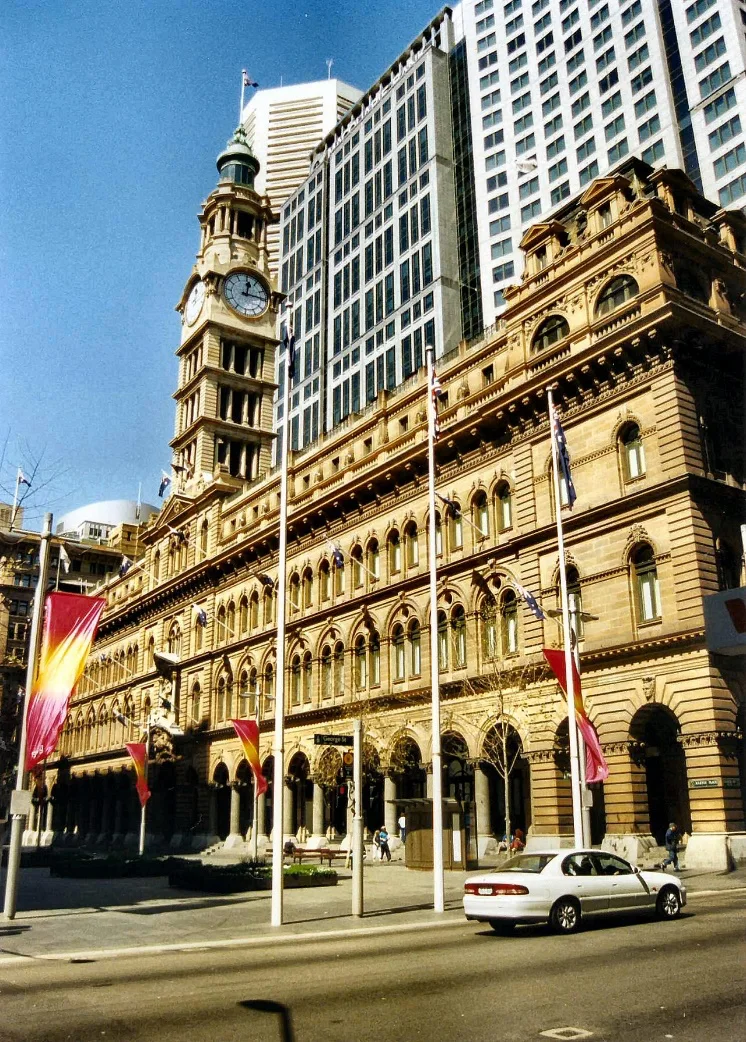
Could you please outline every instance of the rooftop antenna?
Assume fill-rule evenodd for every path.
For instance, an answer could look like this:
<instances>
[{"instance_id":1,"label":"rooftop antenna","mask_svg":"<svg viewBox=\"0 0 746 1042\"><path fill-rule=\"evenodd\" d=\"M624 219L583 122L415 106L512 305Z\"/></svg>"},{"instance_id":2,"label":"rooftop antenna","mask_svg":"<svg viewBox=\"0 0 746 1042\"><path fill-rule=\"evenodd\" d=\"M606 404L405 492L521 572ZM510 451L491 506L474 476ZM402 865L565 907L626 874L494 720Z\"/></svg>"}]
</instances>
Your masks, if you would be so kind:
<instances>
[{"instance_id":1,"label":"rooftop antenna","mask_svg":"<svg viewBox=\"0 0 746 1042\"><path fill-rule=\"evenodd\" d=\"M334 61L334 59L326 59L326 63L328 72L328 79L331 79L331 74L332 68Z\"/></svg>"}]
</instances>

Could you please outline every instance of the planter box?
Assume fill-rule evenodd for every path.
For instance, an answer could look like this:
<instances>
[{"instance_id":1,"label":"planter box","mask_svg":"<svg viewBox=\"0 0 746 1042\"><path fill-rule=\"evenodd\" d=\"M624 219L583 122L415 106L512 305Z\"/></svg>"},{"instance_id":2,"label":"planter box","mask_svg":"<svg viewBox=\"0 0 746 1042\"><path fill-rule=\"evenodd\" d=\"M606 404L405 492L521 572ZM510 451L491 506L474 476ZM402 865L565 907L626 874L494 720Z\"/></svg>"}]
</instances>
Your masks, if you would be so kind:
<instances>
[{"instance_id":1,"label":"planter box","mask_svg":"<svg viewBox=\"0 0 746 1042\"><path fill-rule=\"evenodd\" d=\"M222 869L214 870L208 868L200 870L185 870L179 869L169 872L169 886L176 888L222 894L271 890L272 884L271 876L252 876L245 873L231 872ZM335 886L338 880L337 873L300 874L284 873L283 889Z\"/></svg>"}]
</instances>

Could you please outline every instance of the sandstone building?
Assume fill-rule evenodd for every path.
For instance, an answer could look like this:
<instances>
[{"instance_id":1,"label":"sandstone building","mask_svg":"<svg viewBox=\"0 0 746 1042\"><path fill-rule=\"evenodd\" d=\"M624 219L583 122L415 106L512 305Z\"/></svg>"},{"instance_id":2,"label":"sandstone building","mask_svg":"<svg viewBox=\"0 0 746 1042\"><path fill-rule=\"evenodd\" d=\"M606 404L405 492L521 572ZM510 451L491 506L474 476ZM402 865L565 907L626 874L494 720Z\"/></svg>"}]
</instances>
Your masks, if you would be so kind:
<instances>
[{"instance_id":1,"label":"sandstone building","mask_svg":"<svg viewBox=\"0 0 746 1042\"><path fill-rule=\"evenodd\" d=\"M239 845L252 829L252 779L229 719L259 714L267 794L258 801L258 833L267 837L273 799L284 799L287 830L311 841L346 833L347 795L339 751L314 744L315 733L350 733L354 717L365 719L365 825L395 827L398 801L427 796L430 746L427 531L437 525L444 792L461 802L482 848L504 831L503 785L488 753L498 720L508 721L516 759L511 778L512 825L527 828L531 842L555 844L571 833L565 700L541 666L541 649L558 641L555 621L538 622L516 594L515 579L554 609L559 581L545 389L554 386L570 450L578 499L565 521L567 578L574 603L592 616L578 633L584 697L610 766L609 780L594 791L593 840L637 857L661 838L671 818L689 835L689 864L745 857L743 724L746 695L740 660L711 657L705 648L702 596L745 583L738 529L744 515L744 351L746 347L746 222L740 212L717 209L680 171L656 171L636 160L592 182L549 221L529 227L520 243L527 262L521 283L506 292L507 308L495 327L446 354L438 363L441 433L436 448L440 511L434 519L427 512L426 376L423 369L290 458L285 787L274 794L271 758L274 716L279 473L270 464L278 295L269 273L265 233L272 211L252 187L256 164L239 131L219 161L221 181L203 207L201 249L181 302L184 318L177 392L174 492L146 532L144 566L106 584L107 607L83 682L74 698L57 759L46 766L52 801L46 824L60 842L134 843L140 813L124 743L154 721L148 841L188 849L221 839ZM169 651L178 663L168 682L156 670L155 652Z\"/></svg>"}]
</instances>

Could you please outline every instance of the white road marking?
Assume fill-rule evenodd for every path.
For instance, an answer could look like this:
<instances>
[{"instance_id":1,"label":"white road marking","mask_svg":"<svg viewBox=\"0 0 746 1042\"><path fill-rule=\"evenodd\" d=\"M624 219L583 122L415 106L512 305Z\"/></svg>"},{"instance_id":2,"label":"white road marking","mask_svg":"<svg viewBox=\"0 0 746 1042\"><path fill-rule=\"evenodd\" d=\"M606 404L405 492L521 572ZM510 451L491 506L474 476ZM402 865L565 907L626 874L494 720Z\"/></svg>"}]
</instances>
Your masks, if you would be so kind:
<instances>
[{"instance_id":1,"label":"white road marking","mask_svg":"<svg viewBox=\"0 0 746 1042\"><path fill-rule=\"evenodd\" d=\"M541 1037L542 1036L565 1041L588 1038L592 1036L593 1032L581 1028L569 1027L551 1029L540 1032Z\"/></svg>"}]
</instances>

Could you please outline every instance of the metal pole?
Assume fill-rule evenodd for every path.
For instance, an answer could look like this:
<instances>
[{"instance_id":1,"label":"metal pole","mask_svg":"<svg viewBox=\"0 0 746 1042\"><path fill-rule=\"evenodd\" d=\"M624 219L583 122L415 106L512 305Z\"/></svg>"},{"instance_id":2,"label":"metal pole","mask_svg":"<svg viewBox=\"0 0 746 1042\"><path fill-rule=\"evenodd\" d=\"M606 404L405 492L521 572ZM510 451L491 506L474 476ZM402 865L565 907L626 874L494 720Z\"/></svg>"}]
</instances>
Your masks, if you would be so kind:
<instances>
[{"instance_id":1,"label":"metal pole","mask_svg":"<svg viewBox=\"0 0 746 1042\"><path fill-rule=\"evenodd\" d=\"M147 801L141 804L141 815L139 841L139 856L144 856L146 829L146 813ZM148 781L149 767L149 754L150 732L151 721L149 716L148 718L146 728L145 759L144 766L144 778L146 785Z\"/></svg>"},{"instance_id":2,"label":"metal pole","mask_svg":"<svg viewBox=\"0 0 746 1042\"><path fill-rule=\"evenodd\" d=\"M356 917L362 917L364 913L363 840L363 814L362 810L363 794L363 753L362 749L363 741L363 722L360 718L353 720L353 733L354 743L353 747L354 763L353 769L354 797L355 802L354 807L352 847L353 858L352 875L352 915Z\"/></svg>"},{"instance_id":3,"label":"metal pole","mask_svg":"<svg viewBox=\"0 0 746 1042\"><path fill-rule=\"evenodd\" d=\"M52 523L52 513L46 513L44 520L44 527L41 535L39 573L34 600L26 676L26 682L18 754L16 785L13 795L16 800L21 799L19 793L25 790L26 771L27 717L29 703L34 684L42 635L42 617L47 585ZM7 919L13 919L16 913L18 880L20 865L24 812L12 814L12 820L5 893L4 914Z\"/></svg>"},{"instance_id":4,"label":"metal pole","mask_svg":"<svg viewBox=\"0 0 746 1042\"><path fill-rule=\"evenodd\" d=\"M288 414L290 398L290 349L288 344L285 351L285 377L283 395L283 414L280 428L281 436L279 548L278 573L276 583L277 596L276 683L275 723L273 751L274 764L273 789L272 884L271 917L271 926L281 926L283 921L283 845L284 823L283 819L284 789L284 697L285 675L285 622L287 539L287 504L288 492L287 479L288 457ZM288 341L292 335L288 326Z\"/></svg>"},{"instance_id":5,"label":"metal pole","mask_svg":"<svg viewBox=\"0 0 746 1042\"><path fill-rule=\"evenodd\" d=\"M427 406L428 426L429 518L430 640L432 757L433 785L433 902L435 912L444 912L443 820L439 674L438 643L437 558L436 531L435 460L434 448L435 430L434 369L434 345L428 345L428 402Z\"/></svg>"},{"instance_id":6,"label":"metal pole","mask_svg":"<svg viewBox=\"0 0 746 1042\"><path fill-rule=\"evenodd\" d=\"M575 709L575 699L573 666L563 530L561 512L562 507L560 491L558 452L554 428L554 407L551 387L547 392L550 425L554 491L558 547L563 638L565 662L568 723L570 750L571 782L574 842L576 847L583 847L582 809L577 727Z\"/></svg>"},{"instance_id":7,"label":"metal pole","mask_svg":"<svg viewBox=\"0 0 746 1042\"><path fill-rule=\"evenodd\" d=\"M591 829L590 806L587 801L590 793L586 781L586 767L585 744L583 736L578 727L576 731L578 746L578 751L582 812L583 846L587 847L591 846ZM580 614L574 604L570 609L571 623L571 628L575 638L574 657L578 673L580 676L580 664L578 634L580 619Z\"/></svg>"},{"instance_id":8,"label":"metal pole","mask_svg":"<svg viewBox=\"0 0 746 1042\"><path fill-rule=\"evenodd\" d=\"M257 781L255 777L253 780L253 808L252 825L251 856L255 862L258 858L258 802ZM256 717L257 731L259 728L259 693L255 689L256 709ZM259 751L257 746L257 753Z\"/></svg>"},{"instance_id":9,"label":"metal pole","mask_svg":"<svg viewBox=\"0 0 746 1042\"><path fill-rule=\"evenodd\" d=\"M14 496L10 520L9 531L12 532L15 524L16 515L18 504L18 495L20 480L20 470L17 470Z\"/></svg>"}]
</instances>

